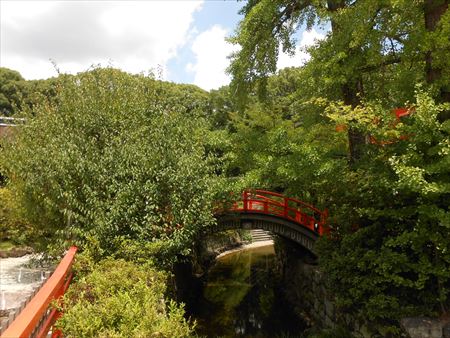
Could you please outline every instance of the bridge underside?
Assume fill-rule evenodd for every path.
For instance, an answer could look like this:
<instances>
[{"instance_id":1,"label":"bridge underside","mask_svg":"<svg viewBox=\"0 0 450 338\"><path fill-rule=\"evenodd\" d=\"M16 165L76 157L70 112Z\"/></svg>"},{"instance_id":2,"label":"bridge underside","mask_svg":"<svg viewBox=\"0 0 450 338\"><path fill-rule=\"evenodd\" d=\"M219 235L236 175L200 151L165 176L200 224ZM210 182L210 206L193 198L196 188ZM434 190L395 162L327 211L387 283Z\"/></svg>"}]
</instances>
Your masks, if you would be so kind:
<instances>
[{"instance_id":1,"label":"bridge underside","mask_svg":"<svg viewBox=\"0 0 450 338\"><path fill-rule=\"evenodd\" d=\"M212 231L219 231L237 229L263 229L270 232L293 241L302 246L309 251L314 254L314 245L319 236L319 235L293 222L274 216L258 213L235 213L237 214L223 215L218 217L218 224Z\"/></svg>"}]
</instances>

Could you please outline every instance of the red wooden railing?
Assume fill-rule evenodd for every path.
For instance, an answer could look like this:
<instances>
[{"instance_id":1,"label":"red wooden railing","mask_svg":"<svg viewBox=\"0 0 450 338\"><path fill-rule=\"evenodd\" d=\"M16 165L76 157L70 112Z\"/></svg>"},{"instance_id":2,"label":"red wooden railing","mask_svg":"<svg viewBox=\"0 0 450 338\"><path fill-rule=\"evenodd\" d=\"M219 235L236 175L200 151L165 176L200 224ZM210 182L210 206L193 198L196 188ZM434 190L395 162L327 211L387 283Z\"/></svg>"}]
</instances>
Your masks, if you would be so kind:
<instances>
[{"instance_id":1,"label":"red wooden railing","mask_svg":"<svg viewBox=\"0 0 450 338\"><path fill-rule=\"evenodd\" d=\"M0 338L37 337L47 337L49 331L56 320L60 315L57 309L50 306L51 302L60 298L66 291L71 281L72 277L71 268L77 248L71 247L59 264L49 279L45 283L34 297L30 301L3 333ZM61 336L60 331L54 331L51 337L56 337Z\"/></svg>"},{"instance_id":2,"label":"red wooden railing","mask_svg":"<svg viewBox=\"0 0 450 338\"><path fill-rule=\"evenodd\" d=\"M235 202L231 208L231 211L247 213L259 213L276 216L289 220L321 235L326 234L326 224L328 213L326 209L322 211L309 204L293 198L286 197L282 194L261 190L253 190L251 191L244 191L240 201Z\"/></svg>"}]
</instances>

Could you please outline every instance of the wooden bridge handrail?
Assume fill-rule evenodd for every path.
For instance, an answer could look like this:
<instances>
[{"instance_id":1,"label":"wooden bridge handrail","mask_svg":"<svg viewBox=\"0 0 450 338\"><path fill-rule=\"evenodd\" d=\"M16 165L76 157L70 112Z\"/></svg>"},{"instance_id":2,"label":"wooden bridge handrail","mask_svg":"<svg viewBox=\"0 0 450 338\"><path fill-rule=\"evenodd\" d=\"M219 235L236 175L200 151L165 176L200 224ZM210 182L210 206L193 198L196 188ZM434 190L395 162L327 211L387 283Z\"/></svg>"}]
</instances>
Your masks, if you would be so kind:
<instances>
[{"instance_id":1,"label":"wooden bridge handrail","mask_svg":"<svg viewBox=\"0 0 450 338\"><path fill-rule=\"evenodd\" d=\"M264 190L254 190L255 193L261 194L278 197L284 199L282 200L287 200L296 203L314 211L318 213L324 212L312 205L311 205L300 200L282 195L282 194ZM247 193L251 193L254 191L248 190Z\"/></svg>"},{"instance_id":2,"label":"wooden bridge handrail","mask_svg":"<svg viewBox=\"0 0 450 338\"><path fill-rule=\"evenodd\" d=\"M71 277L70 273L77 247L71 247L59 264L51 276L44 284L38 292L3 333L0 338L23 337L29 337L38 328L37 337L46 337L49 329L58 316L58 312L54 310L50 311L50 318L45 318L51 302L63 295L70 282ZM44 327L39 329L38 327L41 320L45 320Z\"/></svg>"},{"instance_id":3,"label":"wooden bridge handrail","mask_svg":"<svg viewBox=\"0 0 450 338\"><path fill-rule=\"evenodd\" d=\"M239 202L235 203L231 210L245 213L250 212L262 213L279 217L284 218L299 224L308 229L321 235L326 234L326 224L328 215L328 211L326 209L322 211L311 205L296 199L287 197L278 193L262 190L247 190L242 193L242 207L239 206ZM294 203L294 206L290 205L290 202Z\"/></svg>"}]
</instances>

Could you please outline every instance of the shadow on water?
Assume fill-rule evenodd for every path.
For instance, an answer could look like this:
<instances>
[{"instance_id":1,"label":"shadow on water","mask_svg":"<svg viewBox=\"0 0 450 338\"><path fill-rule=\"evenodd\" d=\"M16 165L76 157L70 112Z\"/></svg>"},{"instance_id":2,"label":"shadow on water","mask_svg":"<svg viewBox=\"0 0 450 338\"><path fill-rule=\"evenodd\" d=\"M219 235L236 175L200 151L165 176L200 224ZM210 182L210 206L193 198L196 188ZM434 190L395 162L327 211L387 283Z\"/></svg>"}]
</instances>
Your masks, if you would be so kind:
<instances>
[{"instance_id":1,"label":"shadow on water","mask_svg":"<svg viewBox=\"0 0 450 338\"><path fill-rule=\"evenodd\" d=\"M273 246L267 246L238 252L219 258L213 267L209 270L206 282L203 288L202 295L192 307L192 316L198 323L197 332L200 336L215 337L300 337L307 326L295 315L293 309L284 298L277 281L275 270L275 258Z\"/></svg>"}]
</instances>

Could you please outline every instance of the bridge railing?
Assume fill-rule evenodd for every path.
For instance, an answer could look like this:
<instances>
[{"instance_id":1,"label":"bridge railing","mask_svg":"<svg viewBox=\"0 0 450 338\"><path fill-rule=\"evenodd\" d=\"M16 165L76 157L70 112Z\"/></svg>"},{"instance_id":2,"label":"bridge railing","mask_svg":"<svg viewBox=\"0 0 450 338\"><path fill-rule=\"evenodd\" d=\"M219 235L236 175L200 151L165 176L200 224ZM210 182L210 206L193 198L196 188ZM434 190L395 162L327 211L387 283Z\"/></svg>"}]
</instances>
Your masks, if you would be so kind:
<instances>
[{"instance_id":1,"label":"bridge railing","mask_svg":"<svg viewBox=\"0 0 450 338\"><path fill-rule=\"evenodd\" d=\"M252 191L245 191L242 193L241 200L236 202L232 207L231 210L241 212L253 212L266 214L281 217L294 222L300 224L310 230L322 235L327 232L325 227L328 215L328 210L320 210L313 206L297 199L286 197L281 194L263 190L254 190Z\"/></svg>"},{"instance_id":2,"label":"bridge railing","mask_svg":"<svg viewBox=\"0 0 450 338\"><path fill-rule=\"evenodd\" d=\"M60 314L57 309L51 307L51 302L60 298L66 291L72 279L72 273L71 269L77 249L76 247L71 247L66 254L50 277L36 294L1 335L0 338L23 337L47 337L48 333ZM62 334L57 331L52 331L52 337L58 337Z\"/></svg>"}]
</instances>

